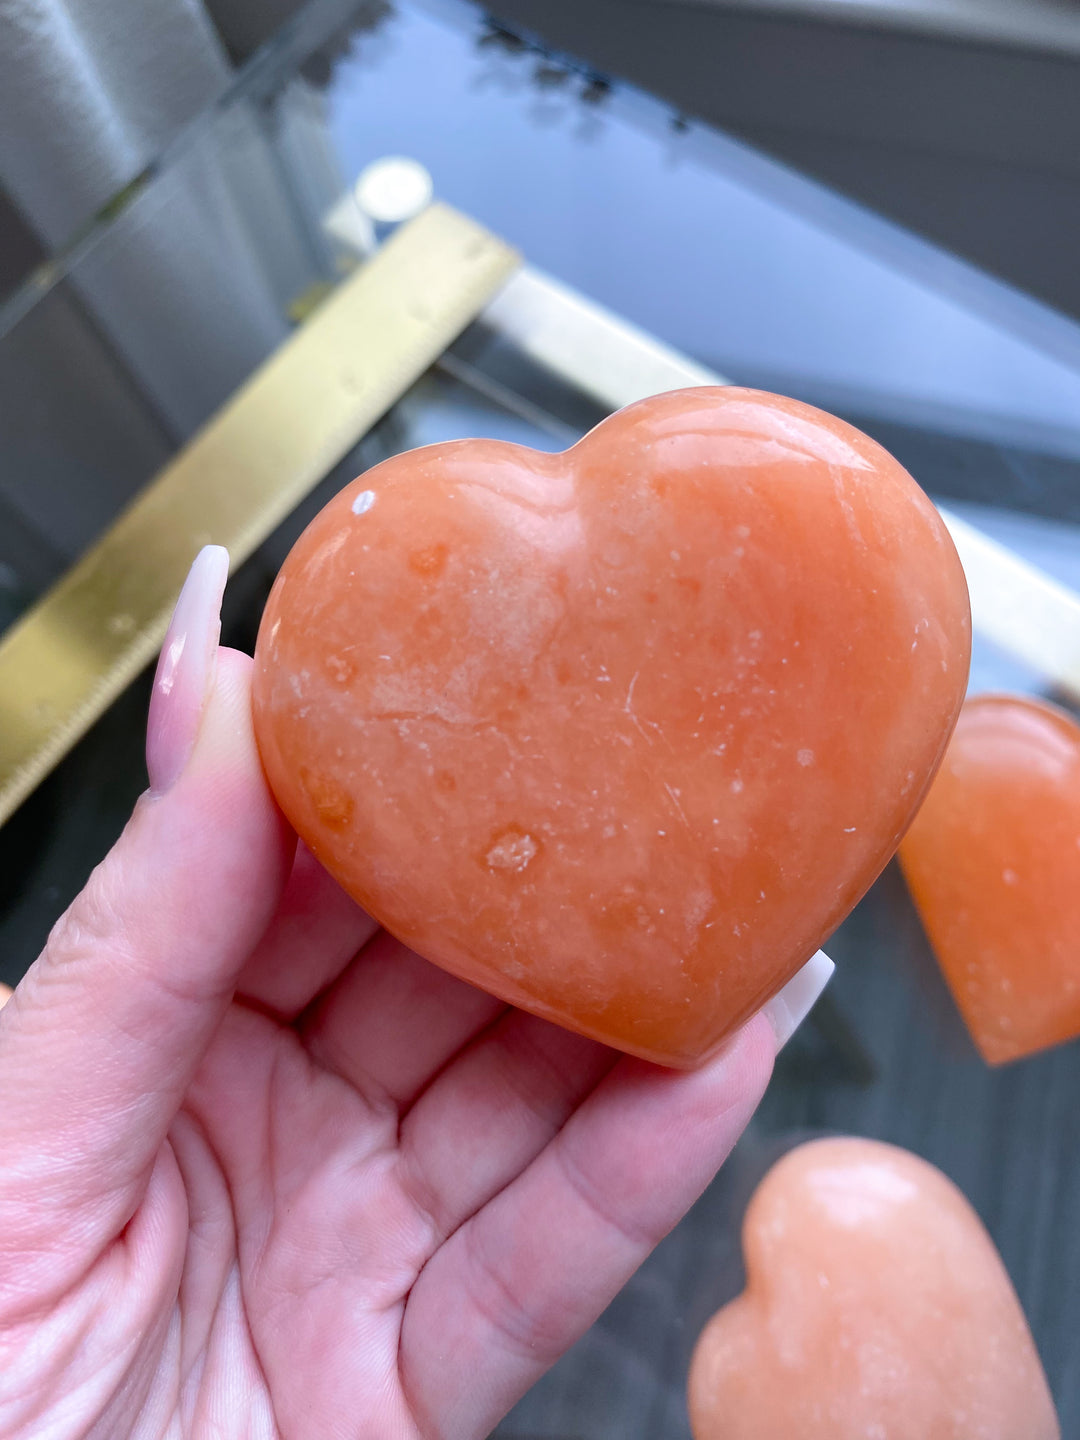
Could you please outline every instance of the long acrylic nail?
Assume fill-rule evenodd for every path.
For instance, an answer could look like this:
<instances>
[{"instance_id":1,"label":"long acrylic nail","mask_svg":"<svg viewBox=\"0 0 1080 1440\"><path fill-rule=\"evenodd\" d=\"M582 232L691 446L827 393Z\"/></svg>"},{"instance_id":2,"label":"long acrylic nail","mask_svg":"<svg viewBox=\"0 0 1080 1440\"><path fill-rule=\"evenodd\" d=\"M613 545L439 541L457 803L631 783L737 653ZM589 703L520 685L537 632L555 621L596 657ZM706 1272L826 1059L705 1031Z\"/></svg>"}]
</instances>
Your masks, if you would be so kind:
<instances>
[{"instance_id":1,"label":"long acrylic nail","mask_svg":"<svg viewBox=\"0 0 1080 1440\"><path fill-rule=\"evenodd\" d=\"M151 791L160 794L170 789L182 773L193 750L214 678L220 633L220 610L229 567L228 550L220 546L206 546L198 553L181 592L160 654L149 709L146 756Z\"/></svg>"},{"instance_id":2,"label":"long acrylic nail","mask_svg":"<svg viewBox=\"0 0 1080 1440\"><path fill-rule=\"evenodd\" d=\"M772 1025L776 1038L776 1051L780 1051L809 1014L834 973L835 965L824 952L818 951L762 1009Z\"/></svg>"}]
</instances>

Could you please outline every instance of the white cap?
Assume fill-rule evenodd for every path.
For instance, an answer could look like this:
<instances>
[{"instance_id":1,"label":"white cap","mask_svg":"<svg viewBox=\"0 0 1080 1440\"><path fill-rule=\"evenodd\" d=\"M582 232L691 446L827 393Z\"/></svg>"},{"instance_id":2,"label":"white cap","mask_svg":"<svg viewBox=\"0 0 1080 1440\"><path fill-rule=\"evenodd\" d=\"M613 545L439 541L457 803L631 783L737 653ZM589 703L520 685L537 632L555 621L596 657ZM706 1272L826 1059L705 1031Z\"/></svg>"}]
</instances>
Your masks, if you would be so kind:
<instances>
[{"instance_id":1,"label":"white cap","mask_svg":"<svg viewBox=\"0 0 1080 1440\"><path fill-rule=\"evenodd\" d=\"M431 175L421 163L408 157L390 156L376 161L366 167L357 180L354 192L358 207L377 224L398 224L413 218L428 206L434 193Z\"/></svg>"}]
</instances>

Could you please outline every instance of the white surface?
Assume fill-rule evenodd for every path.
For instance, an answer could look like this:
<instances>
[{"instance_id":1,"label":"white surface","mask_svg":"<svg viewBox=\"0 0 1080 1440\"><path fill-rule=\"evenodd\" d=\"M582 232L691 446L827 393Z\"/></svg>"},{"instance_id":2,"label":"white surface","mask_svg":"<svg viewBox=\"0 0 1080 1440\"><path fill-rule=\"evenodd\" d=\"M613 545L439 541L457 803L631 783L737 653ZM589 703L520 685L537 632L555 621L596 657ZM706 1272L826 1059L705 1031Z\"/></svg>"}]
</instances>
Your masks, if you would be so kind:
<instances>
[{"instance_id":1,"label":"white surface","mask_svg":"<svg viewBox=\"0 0 1080 1440\"><path fill-rule=\"evenodd\" d=\"M201 0L5 0L0 5L0 179L38 232L54 247L59 247L171 140L179 128L221 93L231 77L231 69Z\"/></svg>"},{"instance_id":2,"label":"white surface","mask_svg":"<svg viewBox=\"0 0 1080 1440\"><path fill-rule=\"evenodd\" d=\"M214 139L187 145L113 223L105 242L90 249L73 269L70 284L174 440L187 437L289 332L284 310L310 265L266 130L249 110L235 106L216 117ZM191 119L222 93L233 73L200 0L0 0L0 180L46 242L61 247ZM278 122L283 131L292 123L291 94L279 108Z\"/></svg>"}]
</instances>

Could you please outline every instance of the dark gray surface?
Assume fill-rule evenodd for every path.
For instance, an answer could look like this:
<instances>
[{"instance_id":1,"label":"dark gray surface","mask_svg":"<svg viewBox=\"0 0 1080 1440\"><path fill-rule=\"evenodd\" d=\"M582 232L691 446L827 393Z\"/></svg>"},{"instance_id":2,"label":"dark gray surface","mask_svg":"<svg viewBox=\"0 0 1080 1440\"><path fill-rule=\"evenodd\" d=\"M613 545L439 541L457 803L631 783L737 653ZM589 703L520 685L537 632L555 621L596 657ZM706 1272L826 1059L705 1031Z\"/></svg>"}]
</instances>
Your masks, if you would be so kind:
<instances>
[{"instance_id":1,"label":"dark gray surface","mask_svg":"<svg viewBox=\"0 0 1080 1440\"><path fill-rule=\"evenodd\" d=\"M0 558L21 566L25 552L21 543L8 554L8 512L22 520L67 565L77 558L118 511L170 455L176 445L118 355L78 299L66 287L56 287L0 342L0 431L3 459L0 469ZM33 574L37 589L49 578Z\"/></svg>"},{"instance_id":2,"label":"dark gray surface","mask_svg":"<svg viewBox=\"0 0 1080 1440\"><path fill-rule=\"evenodd\" d=\"M640 0L495 0L488 8L500 19L667 99L682 111L723 127L1074 315L1080 315L1080 271L1073 259L1080 217L1080 58L912 33L839 22L835 9L818 19L805 14L751 13L744 7Z\"/></svg>"},{"instance_id":3,"label":"dark gray surface","mask_svg":"<svg viewBox=\"0 0 1080 1440\"><path fill-rule=\"evenodd\" d=\"M45 256L44 246L29 226L4 189L0 185L0 303L20 284L29 273Z\"/></svg>"}]
</instances>

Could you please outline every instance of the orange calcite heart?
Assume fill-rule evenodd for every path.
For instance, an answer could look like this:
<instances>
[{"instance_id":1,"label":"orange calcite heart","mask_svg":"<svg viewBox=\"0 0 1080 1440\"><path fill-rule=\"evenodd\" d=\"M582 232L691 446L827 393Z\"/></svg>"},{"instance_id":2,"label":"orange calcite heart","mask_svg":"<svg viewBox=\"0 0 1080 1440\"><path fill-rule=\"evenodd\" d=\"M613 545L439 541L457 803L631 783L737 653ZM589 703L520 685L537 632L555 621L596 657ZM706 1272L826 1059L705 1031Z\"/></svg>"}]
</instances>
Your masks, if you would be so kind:
<instances>
[{"instance_id":1,"label":"orange calcite heart","mask_svg":"<svg viewBox=\"0 0 1080 1440\"><path fill-rule=\"evenodd\" d=\"M874 1141L842 1138L810 1142L791 1152L772 1168L753 1196L742 1229L748 1288L714 1317L699 1339L689 1377L690 1418L695 1440L1057 1440L1060 1434L1052 1400L1024 1315L992 1241L961 1192L935 1168L908 1152Z\"/></svg>"},{"instance_id":2,"label":"orange calcite heart","mask_svg":"<svg viewBox=\"0 0 1080 1440\"><path fill-rule=\"evenodd\" d=\"M1013 696L981 696L965 704L941 769L900 851L902 869L936 955L971 1034L987 1062L1002 1063L1080 1035L1080 727L1063 711L1030 699Z\"/></svg>"},{"instance_id":3,"label":"orange calcite heart","mask_svg":"<svg viewBox=\"0 0 1080 1440\"><path fill-rule=\"evenodd\" d=\"M521 1007L646 1058L677 1066L696 1065L798 969L859 898L893 852L943 752L963 695L969 651L968 597L959 561L936 511L904 470L868 437L810 407L753 391L711 388L669 393L625 408L564 454L551 455L492 440L453 442L393 457L348 486L311 523L286 561L267 604L256 652L255 722L266 773L285 814L319 859L387 928L437 964Z\"/></svg>"}]
</instances>

